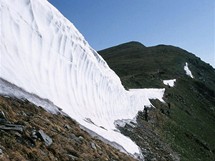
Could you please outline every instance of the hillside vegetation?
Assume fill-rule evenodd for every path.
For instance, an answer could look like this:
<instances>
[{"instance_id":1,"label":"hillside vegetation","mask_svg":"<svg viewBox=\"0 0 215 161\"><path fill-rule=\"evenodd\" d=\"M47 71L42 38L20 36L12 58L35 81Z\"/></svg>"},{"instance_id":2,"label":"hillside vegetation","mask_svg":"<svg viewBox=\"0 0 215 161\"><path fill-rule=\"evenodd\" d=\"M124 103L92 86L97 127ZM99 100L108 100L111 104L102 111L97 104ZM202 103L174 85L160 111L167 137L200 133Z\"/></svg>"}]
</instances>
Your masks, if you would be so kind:
<instances>
[{"instance_id":1,"label":"hillside vegetation","mask_svg":"<svg viewBox=\"0 0 215 161\"><path fill-rule=\"evenodd\" d=\"M164 99L166 103L165 105L157 100L151 100L152 104L157 108L150 108L147 121L145 118L145 111L140 111L137 118L138 124L134 129L128 125L120 129L124 134L130 136L141 148L145 156L146 160L175 160L190 161L210 161L215 160L215 102L215 70L208 64L204 62L193 54L177 47L172 46L160 45L152 47L146 47L140 43L136 42L130 42L100 51L99 54L106 60L108 64L119 76L123 84L126 89L135 88L166 88ZM170 87L163 84L163 80L168 80L171 79L176 79L175 87ZM194 79L186 75L184 68L186 61L194 77Z\"/></svg>"},{"instance_id":2,"label":"hillside vegetation","mask_svg":"<svg viewBox=\"0 0 215 161\"><path fill-rule=\"evenodd\" d=\"M78 123L71 119L71 118L61 114L52 114L46 111L42 107L38 107L26 100L22 100L10 97L6 97L0 96L0 161L70 161L134 161L134 159L98 139L91 136L86 132L80 128Z\"/></svg>"}]
</instances>

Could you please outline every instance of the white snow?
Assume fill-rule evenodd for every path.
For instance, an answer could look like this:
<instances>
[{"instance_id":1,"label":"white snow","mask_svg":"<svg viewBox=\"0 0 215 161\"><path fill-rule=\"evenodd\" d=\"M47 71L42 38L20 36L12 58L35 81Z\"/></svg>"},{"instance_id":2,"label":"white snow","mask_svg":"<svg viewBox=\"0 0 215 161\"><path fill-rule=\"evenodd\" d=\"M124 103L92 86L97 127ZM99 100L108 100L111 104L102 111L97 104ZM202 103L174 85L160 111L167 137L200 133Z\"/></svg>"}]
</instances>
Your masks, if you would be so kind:
<instances>
[{"instance_id":1,"label":"white snow","mask_svg":"<svg viewBox=\"0 0 215 161\"><path fill-rule=\"evenodd\" d=\"M47 100L41 98L35 95L33 95L27 92L13 84L10 83L0 78L0 95L13 97L21 99L21 100L26 99L31 102L38 106L45 107L45 109L51 113L58 114L60 113L65 114L63 113L62 113L61 109L60 109L51 102Z\"/></svg>"},{"instance_id":2,"label":"white snow","mask_svg":"<svg viewBox=\"0 0 215 161\"><path fill-rule=\"evenodd\" d=\"M134 98L135 102L132 103L135 104L136 104L136 101L141 101L137 104L140 105L141 105L141 104L145 106L151 106L151 104L149 100L150 99L157 99L161 101L162 102L164 102L163 97L165 90L164 88L160 89L152 88L148 88L146 89L131 89L129 90L132 98ZM144 109L144 107L140 108L143 109Z\"/></svg>"},{"instance_id":3,"label":"white snow","mask_svg":"<svg viewBox=\"0 0 215 161\"><path fill-rule=\"evenodd\" d=\"M184 69L186 73L186 75L191 76L189 77L194 78L189 68L188 67L188 63L186 61L186 65L185 63Z\"/></svg>"},{"instance_id":4,"label":"white snow","mask_svg":"<svg viewBox=\"0 0 215 161\"><path fill-rule=\"evenodd\" d=\"M163 80L163 82L166 86L167 85L171 87L174 87L174 85L176 81L176 79L173 79L169 80Z\"/></svg>"},{"instance_id":5,"label":"white snow","mask_svg":"<svg viewBox=\"0 0 215 161\"><path fill-rule=\"evenodd\" d=\"M129 138L116 131L114 121L119 120L130 120L134 119L139 110L143 110L144 105L151 105L149 99L156 99L163 100L164 89L135 89L128 91L124 89L118 76L109 68L107 64L95 50L93 50L72 23L67 20L63 15L45 0L0 0L0 78L1 78L21 88L30 93L51 101L55 105L63 109L63 111L76 120L82 125L110 141L119 144L128 152L132 154L139 153L139 147ZM35 101L33 97L31 99L29 95L22 94L22 96ZM7 94L13 94L13 90L7 89ZM1 86L0 93L5 93ZM48 107L44 104L45 108L50 111L50 107Z\"/></svg>"}]
</instances>

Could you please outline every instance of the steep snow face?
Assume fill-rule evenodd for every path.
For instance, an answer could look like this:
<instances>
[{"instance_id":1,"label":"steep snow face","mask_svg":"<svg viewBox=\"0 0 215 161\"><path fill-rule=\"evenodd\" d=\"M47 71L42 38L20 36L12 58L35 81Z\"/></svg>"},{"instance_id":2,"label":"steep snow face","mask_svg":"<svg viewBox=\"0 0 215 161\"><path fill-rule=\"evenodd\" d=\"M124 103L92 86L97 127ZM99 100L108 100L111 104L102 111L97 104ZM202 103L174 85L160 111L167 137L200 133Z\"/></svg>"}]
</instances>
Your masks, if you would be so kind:
<instances>
[{"instance_id":1,"label":"steep snow face","mask_svg":"<svg viewBox=\"0 0 215 161\"><path fill-rule=\"evenodd\" d=\"M176 79L173 79L169 80L163 80L163 82L166 86L167 85L171 87L174 87L174 85L176 81Z\"/></svg>"},{"instance_id":2,"label":"steep snow face","mask_svg":"<svg viewBox=\"0 0 215 161\"><path fill-rule=\"evenodd\" d=\"M191 76L189 77L194 78L189 68L188 67L188 63L186 61L186 65L185 63L184 69L186 73L186 75Z\"/></svg>"},{"instance_id":3,"label":"steep snow face","mask_svg":"<svg viewBox=\"0 0 215 161\"><path fill-rule=\"evenodd\" d=\"M133 119L139 110L143 110L144 105L150 105L149 98L162 100L164 89L156 90L147 89L143 90L126 91L121 84L119 77L111 70L103 59L92 49L72 23L62 16L59 11L50 5L48 1L44 0L0 0L0 77L30 93L37 95L42 98L50 100L55 105L63 109L63 111L76 120L84 126L105 138L111 142L115 142L122 146L123 149L132 154L139 153L138 146L128 138L116 131L114 120ZM4 93L2 87L0 93ZM9 89L8 91L14 92ZM50 111L50 107L47 109Z\"/></svg>"}]
</instances>

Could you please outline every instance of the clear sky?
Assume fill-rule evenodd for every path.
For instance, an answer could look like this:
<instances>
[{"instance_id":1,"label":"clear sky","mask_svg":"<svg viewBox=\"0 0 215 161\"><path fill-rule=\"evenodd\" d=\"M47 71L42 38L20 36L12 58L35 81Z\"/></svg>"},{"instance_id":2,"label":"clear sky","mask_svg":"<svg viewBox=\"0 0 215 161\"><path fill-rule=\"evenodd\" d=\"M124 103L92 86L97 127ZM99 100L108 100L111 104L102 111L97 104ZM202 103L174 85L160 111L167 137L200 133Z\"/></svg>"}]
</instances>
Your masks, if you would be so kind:
<instances>
[{"instance_id":1,"label":"clear sky","mask_svg":"<svg viewBox=\"0 0 215 161\"><path fill-rule=\"evenodd\" d=\"M88 42L95 50L99 50L113 46L130 41L138 41L147 46L154 46L160 44L172 45L180 47L196 55L206 62L209 63L215 67L215 0L49 0L49 2L55 6L60 12L72 22L83 35Z\"/></svg>"}]
</instances>

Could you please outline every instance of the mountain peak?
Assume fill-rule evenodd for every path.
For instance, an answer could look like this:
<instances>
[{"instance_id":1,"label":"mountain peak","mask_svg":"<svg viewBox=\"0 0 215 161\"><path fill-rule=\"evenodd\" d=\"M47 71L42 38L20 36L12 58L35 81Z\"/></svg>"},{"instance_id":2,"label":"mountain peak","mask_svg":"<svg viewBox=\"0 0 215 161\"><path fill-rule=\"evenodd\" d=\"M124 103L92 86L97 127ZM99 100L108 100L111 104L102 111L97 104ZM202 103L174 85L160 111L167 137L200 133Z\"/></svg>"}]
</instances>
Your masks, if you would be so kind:
<instances>
[{"instance_id":1,"label":"mountain peak","mask_svg":"<svg viewBox=\"0 0 215 161\"><path fill-rule=\"evenodd\" d=\"M126 43L120 44L122 45L126 45L134 47L136 46L137 47L145 47L143 44L137 41L131 41Z\"/></svg>"},{"instance_id":2,"label":"mountain peak","mask_svg":"<svg viewBox=\"0 0 215 161\"><path fill-rule=\"evenodd\" d=\"M129 42L128 42L121 44L111 47L110 47L106 49L101 50L98 52L102 52L104 54L107 49L109 53L109 51L115 52L115 50L125 50L132 49L130 50L137 49L142 49L147 47L145 46L141 43L137 41L131 41Z\"/></svg>"}]
</instances>

